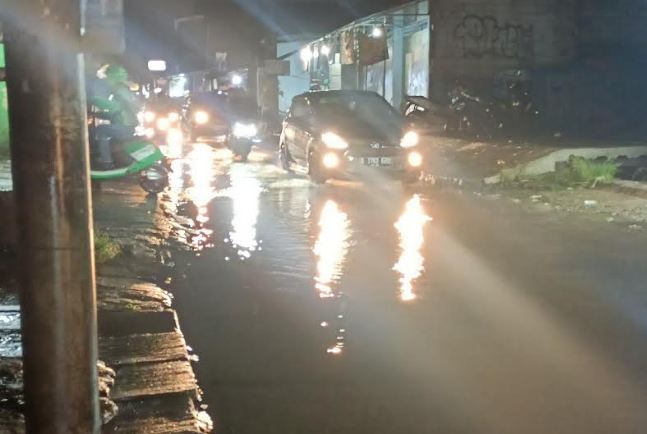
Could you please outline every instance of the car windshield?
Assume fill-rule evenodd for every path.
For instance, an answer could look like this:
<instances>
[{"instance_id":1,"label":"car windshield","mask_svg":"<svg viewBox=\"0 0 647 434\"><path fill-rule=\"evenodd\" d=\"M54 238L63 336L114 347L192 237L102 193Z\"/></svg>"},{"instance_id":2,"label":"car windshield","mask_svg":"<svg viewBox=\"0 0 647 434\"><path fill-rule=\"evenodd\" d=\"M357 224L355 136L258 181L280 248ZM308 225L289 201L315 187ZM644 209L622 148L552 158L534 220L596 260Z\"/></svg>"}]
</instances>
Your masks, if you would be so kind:
<instances>
[{"instance_id":1,"label":"car windshield","mask_svg":"<svg viewBox=\"0 0 647 434\"><path fill-rule=\"evenodd\" d=\"M322 96L312 99L312 110L314 115L320 118L329 119L350 118L356 121L360 121L377 127L385 125L390 127L399 126L402 122L402 116L396 111L382 98L376 95L370 94L353 93L349 92Z\"/></svg>"},{"instance_id":2,"label":"car windshield","mask_svg":"<svg viewBox=\"0 0 647 434\"><path fill-rule=\"evenodd\" d=\"M213 92L201 92L193 95L192 100L192 104L198 107L212 109L220 111L224 111L227 105L227 97Z\"/></svg>"},{"instance_id":3,"label":"car windshield","mask_svg":"<svg viewBox=\"0 0 647 434\"><path fill-rule=\"evenodd\" d=\"M229 101L229 112L232 116L241 117L253 117L257 114L257 109L256 102L252 99L248 97L232 97Z\"/></svg>"}]
</instances>

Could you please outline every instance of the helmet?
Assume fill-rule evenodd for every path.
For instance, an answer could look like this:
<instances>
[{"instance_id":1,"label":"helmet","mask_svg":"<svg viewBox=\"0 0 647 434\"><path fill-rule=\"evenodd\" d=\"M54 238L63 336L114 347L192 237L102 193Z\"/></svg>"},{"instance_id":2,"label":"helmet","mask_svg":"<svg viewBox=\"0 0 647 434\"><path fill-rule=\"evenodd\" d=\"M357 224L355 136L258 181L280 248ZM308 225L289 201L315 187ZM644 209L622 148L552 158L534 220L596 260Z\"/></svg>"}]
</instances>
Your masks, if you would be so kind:
<instances>
[{"instance_id":1,"label":"helmet","mask_svg":"<svg viewBox=\"0 0 647 434\"><path fill-rule=\"evenodd\" d=\"M105 75L107 80L113 83L126 83L129 78L128 73L124 67L116 64L112 64L107 67L105 71Z\"/></svg>"}]
</instances>

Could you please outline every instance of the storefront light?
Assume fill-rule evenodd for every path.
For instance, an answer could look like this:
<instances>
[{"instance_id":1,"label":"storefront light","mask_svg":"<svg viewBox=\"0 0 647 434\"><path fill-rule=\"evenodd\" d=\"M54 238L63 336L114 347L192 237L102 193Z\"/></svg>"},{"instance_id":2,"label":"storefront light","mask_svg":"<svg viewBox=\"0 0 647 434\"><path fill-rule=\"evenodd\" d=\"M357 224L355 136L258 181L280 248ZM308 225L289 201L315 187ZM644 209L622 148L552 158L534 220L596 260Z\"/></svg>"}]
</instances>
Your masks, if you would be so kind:
<instances>
[{"instance_id":1,"label":"storefront light","mask_svg":"<svg viewBox=\"0 0 647 434\"><path fill-rule=\"evenodd\" d=\"M313 54L309 46L306 46L301 50L300 55L302 61L306 64L310 62L313 56Z\"/></svg>"}]
</instances>

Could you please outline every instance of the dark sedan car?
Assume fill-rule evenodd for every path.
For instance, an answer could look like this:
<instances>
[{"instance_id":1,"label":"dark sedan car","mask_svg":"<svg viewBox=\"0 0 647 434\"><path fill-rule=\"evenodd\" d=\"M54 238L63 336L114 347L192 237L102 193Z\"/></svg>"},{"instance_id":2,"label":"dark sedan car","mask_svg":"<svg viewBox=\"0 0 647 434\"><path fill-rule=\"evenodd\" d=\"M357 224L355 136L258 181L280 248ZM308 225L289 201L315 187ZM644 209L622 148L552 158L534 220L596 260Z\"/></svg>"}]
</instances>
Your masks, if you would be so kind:
<instances>
[{"instance_id":1,"label":"dark sedan car","mask_svg":"<svg viewBox=\"0 0 647 434\"><path fill-rule=\"evenodd\" d=\"M328 178L368 175L376 171L388 173L408 182L414 182L420 178L424 158L418 146L418 133L409 129L405 119L382 97L372 92L356 91L326 91L322 92L311 92L295 97L287 117L284 121L279 150L282 167L288 171L295 165L305 168L314 182L325 182Z\"/></svg>"},{"instance_id":2,"label":"dark sedan car","mask_svg":"<svg viewBox=\"0 0 647 434\"><path fill-rule=\"evenodd\" d=\"M227 138L229 133L229 122L227 118L227 97L224 93L220 94L213 92L201 92L191 96L188 106L187 113L187 124L192 141L195 140L205 139L226 145Z\"/></svg>"}]
</instances>

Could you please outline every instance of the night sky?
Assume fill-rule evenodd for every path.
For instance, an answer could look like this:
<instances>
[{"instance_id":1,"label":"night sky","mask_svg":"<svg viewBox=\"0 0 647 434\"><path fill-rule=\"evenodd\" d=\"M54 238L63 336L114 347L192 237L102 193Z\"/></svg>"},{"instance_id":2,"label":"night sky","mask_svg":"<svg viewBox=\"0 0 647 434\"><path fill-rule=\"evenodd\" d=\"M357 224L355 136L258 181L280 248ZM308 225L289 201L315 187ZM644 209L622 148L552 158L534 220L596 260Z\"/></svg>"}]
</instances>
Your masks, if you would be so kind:
<instances>
[{"instance_id":1,"label":"night sky","mask_svg":"<svg viewBox=\"0 0 647 434\"><path fill-rule=\"evenodd\" d=\"M174 31L173 23L176 18L198 14L206 16L222 35L218 40L223 41L223 46L216 49L230 52L234 57L263 39L264 32L269 32L281 39L290 39L299 35L319 35L353 20L383 9L407 2L402 0L192 0L160 0L153 2L146 0L129 0L125 2L125 14L127 34L127 44L126 63L132 64L144 59L158 57L171 60L179 57L188 50L187 41L179 40Z\"/></svg>"}]
</instances>

